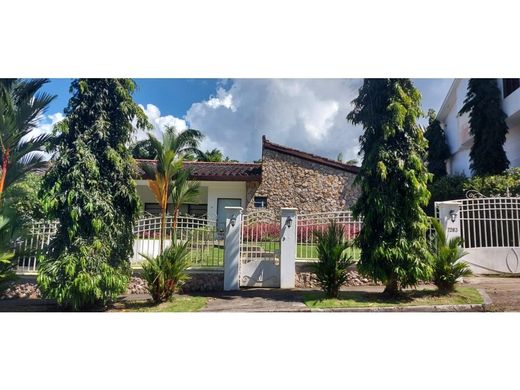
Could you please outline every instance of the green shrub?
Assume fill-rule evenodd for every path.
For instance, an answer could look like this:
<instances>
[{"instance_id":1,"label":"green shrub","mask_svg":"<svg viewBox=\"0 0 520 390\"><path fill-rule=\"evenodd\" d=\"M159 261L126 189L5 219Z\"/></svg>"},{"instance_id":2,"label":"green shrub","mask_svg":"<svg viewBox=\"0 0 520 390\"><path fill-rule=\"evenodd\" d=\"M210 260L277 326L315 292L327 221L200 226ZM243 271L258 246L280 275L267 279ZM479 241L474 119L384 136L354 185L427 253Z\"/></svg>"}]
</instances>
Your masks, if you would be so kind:
<instances>
[{"instance_id":1,"label":"green shrub","mask_svg":"<svg viewBox=\"0 0 520 390\"><path fill-rule=\"evenodd\" d=\"M433 182L428 185L431 196L427 207L426 208L426 213L430 216L434 216L435 211L434 204L437 201L443 201L457 199L461 199L465 197L465 192L464 187L468 179L463 175L454 175L450 176L447 176L435 178Z\"/></svg>"},{"instance_id":2,"label":"green shrub","mask_svg":"<svg viewBox=\"0 0 520 390\"><path fill-rule=\"evenodd\" d=\"M471 190L475 190L486 196L499 195L505 195L508 189L511 193L520 195L520 168L514 168L507 170L503 175L485 176L482 177L476 176L469 179L464 183L464 188L466 191Z\"/></svg>"},{"instance_id":3,"label":"green shrub","mask_svg":"<svg viewBox=\"0 0 520 390\"><path fill-rule=\"evenodd\" d=\"M45 296L56 300L58 304L73 310L91 310L97 307L103 307L125 292L129 281L130 269L124 263L118 266L110 264L107 247L97 240L90 244L78 239L69 249L64 250L56 257L41 256L39 260L39 272L37 280L40 289Z\"/></svg>"},{"instance_id":4,"label":"green shrub","mask_svg":"<svg viewBox=\"0 0 520 390\"><path fill-rule=\"evenodd\" d=\"M182 243L174 243L163 251L163 253L153 258L143 255L146 260L142 265L143 269L143 276L148 285L148 290L157 304L171 299L176 290L182 286L189 277L186 269L190 266L189 255L190 251L189 246L189 241Z\"/></svg>"},{"instance_id":5,"label":"green shrub","mask_svg":"<svg viewBox=\"0 0 520 390\"><path fill-rule=\"evenodd\" d=\"M447 241L445 232L440 223L437 219L432 218L432 223L435 229L436 235L435 240L432 241L430 250L433 257L433 281L441 293L445 294L454 291L455 284L460 277L472 275L470 269L467 263L460 260L466 253L461 247L461 237L456 237Z\"/></svg>"},{"instance_id":6,"label":"green shrub","mask_svg":"<svg viewBox=\"0 0 520 390\"><path fill-rule=\"evenodd\" d=\"M314 233L317 239L316 247L319 261L312 266L319 284L328 297L337 298L338 296L340 287L347 281L347 268L355 262L348 256L346 251L351 247L351 242L344 238L344 233L343 226L331 221L323 232L315 231Z\"/></svg>"}]
</instances>

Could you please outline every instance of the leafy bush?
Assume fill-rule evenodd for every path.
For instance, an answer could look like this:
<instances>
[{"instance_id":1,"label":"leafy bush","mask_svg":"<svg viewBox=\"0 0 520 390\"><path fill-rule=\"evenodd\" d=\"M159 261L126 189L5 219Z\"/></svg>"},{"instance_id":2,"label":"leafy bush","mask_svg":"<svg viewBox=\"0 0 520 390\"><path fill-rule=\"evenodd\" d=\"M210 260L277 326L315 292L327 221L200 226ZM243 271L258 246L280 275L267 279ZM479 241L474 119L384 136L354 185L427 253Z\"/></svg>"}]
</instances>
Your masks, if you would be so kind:
<instances>
[{"instance_id":1,"label":"leafy bush","mask_svg":"<svg viewBox=\"0 0 520 390\"><path fill-rule=\"evenodd\" d=\"M324 232L316 231L314 233L317 239L317 249L319 261L313 265L314 271L319 284L328 297L337 298L338 296L340 287L347 281L347 268L354 263L351 257L347 257L346 250L351 246L351 242L344 239L344 227L331 220Z\"/></svg>"},{"instance_id":2,"label":"leafy bush","mask_svg":"<svg viewBox=\"0 0 520 390\"><path fill-rule=\"evenodd\" d=\"M432 241L430 250L433 257L433 281L441 293L448 293L454 291L455 284L460 277L467 276L471 274L468 264L459 260L466 254L461 247L461 237L456 237L447 241L445 232L440 223L437 219L432 218L432 223L435 229L436 235L435 240Z\"/></svg>"},{"instance_id":3,"label":"leafy bush","mask_svg":"<svg viewBox=\"0 0 520 390\"><path fill-rule=\"evenodd\" d=\"M479 177L481 176L476 176L469 179L467 181L464 185L464 190L475 190L487 196L498 195L504 195L508 189L511 193L520 195L520 168L513 168L508 170L501 175L487 176Z\"/></svg>"},{"instance_id":4,"label":"leafy bush","mask_svg":"<svg viewBox=\"0 0 520 390\"><path fill-rule=\"evenodd\" d=\"M469 179L463 175L455 175L442 177L435 180L428 186L431 193L430 201L426 209L427 215L434 216L434 201L441 201L465 198L467 191L474 190L479 192L486 196L499 195L505 195L508 189L513 195L520 194L520 168L513 168L508 170L501 175L485 176L475 176Z\"/></svg>"},{"instance_id":5,"label":"leafy bush","mask_svg":"<svg viewBox=\"0 0 520 390\"><path fill-rule=\"evenodd\" d=\"M313 239L315 231L322 231L328 225L322 224L310 224L308 225L298 225L297 230L297 239L298 243L310 243ZM339 225L343 227L344 237L348 240L352 240L356 238L359 233L360 229L360 225L357 223L342 223Z\"/></svg>"},{"instance_id":6,"label":"leafy bush","mask_svg":"<svg viewBox=\"0 0 520 390\"><path fill-rule=\"evenodd\" d=\"M178 288L180 288L189 277L187 269L190 265L189 256L189 241L182 243L174 243L163 251L163 253L153 258L147 256L143 254L141 255L147 260L142 264L143 270L143 277L147 282L149 291L154 301L158 303L166 301L170 299Z\"/></svg>"},{"instance_id":7,"label":"leafy bush","mask_svg":"<svg viewBox=\"0 0 520 390\"><path fill-rule=\"evenodd\" d=\"M249 225L243 225L243 239L246 241L267 241L278 240L280 236L280 225L277 223L257 223Z\"/></svg>"}]
</instances>

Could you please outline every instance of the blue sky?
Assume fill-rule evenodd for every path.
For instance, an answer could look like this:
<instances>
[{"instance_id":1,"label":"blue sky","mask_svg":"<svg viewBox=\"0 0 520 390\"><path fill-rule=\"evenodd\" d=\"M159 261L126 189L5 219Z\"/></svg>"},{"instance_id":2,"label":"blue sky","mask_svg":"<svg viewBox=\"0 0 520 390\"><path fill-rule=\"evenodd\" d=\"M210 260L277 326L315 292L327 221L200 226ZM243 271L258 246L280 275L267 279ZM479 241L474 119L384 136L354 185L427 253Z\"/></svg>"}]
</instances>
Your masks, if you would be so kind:
<instances>
[{"instance_id":1,"label":"blue sky","mask_svg":"<svg viewBox=\"0 0 520 390\"><path fill-rule=\"evenodd\" d=\"M271 141L334 159L341 152L345 159L357 158L358 142L361 129L348 123L345 118L350 110L350 101L355 98L362 79L146 79L135 79L138 87L133 99L142 106L154 126L154 132L159 135L165 125L174 125L180 129L191 127L202 131L206 136L201 148L205 150L217 147L223 150L224 154L241 161L250 161L260 158L261 148L261 136L266 135ZM69 97L70 79L52 79L43 89L57 95L41 125L42 131L49 131L53 123L61 119ZM438 110L453 79L413 79L423 98L423 110L430 108ZM137 138L143 138L145 133L140 133Z\"/></svg>"}]
</instances>

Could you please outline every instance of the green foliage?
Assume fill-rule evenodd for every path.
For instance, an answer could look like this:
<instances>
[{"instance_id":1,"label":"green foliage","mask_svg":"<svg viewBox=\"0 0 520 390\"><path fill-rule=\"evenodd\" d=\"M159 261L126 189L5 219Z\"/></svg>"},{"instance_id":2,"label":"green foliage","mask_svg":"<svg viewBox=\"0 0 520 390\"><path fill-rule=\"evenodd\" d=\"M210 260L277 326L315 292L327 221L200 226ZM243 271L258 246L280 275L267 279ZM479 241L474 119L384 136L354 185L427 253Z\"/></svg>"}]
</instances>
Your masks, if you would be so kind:
<instances>
[{"instance_id":1,"label":"green foliage","mask_svg":"<svg viewBox=\"0 0 520 390\"><path fill-rule=\"evenodd\" d=\"M426 234L428 219L423 209L428 202L430 195L426 184L432 178L425 165L427 142L422 131L416 122L421 115L420 95L409 79L365 79L358 96L353 102L354 108L346 118L353 123L362 125L365 133L360 137L362 164L355 183L360 186L361 194L353 209L354 215L363 218L364 223L357 240L362 252L358 267L359 271L375 280L386 284L385 292L393 296L403 287L416 285L419 281L428 279L431 271Z\"/></svg>"},{"instance_id":2,"label":"green foliage","mask_svg":"<svg viewBox=\"0 0 520 390\"><path fill-rule=\"evenodd\" d=\"M24 80L16 79L0 79L0 197L6 188L20 180L29 172L42 167L44 163L44 156L42 152L50 137L45 133L29 139L27 137L38 125L40 118L45 112L55 96L38 91L49 80L45 79Z\"/></svg>"},{"instance_id":3,"label":"green foliage","mask_svg":"<svg viewBox=\"0 0 520 390\"><path fill-rule=\"evenodd\" d=\"M428 186L431 196L429 203L425 210L428 215L433 216L435 212L434 207L434 202L458 199L463 199L465 196L465 188L468 178L463 175L454 175L450 176L445 176L434 179Z\"/></svg>"},{"instance_id":4,"label":"green foliage","mask_svg":"<svg viewBox=\"0 0 520 390\"><path fill-rule=\"evenodd\" d=\"M341 286L347 282L347 268L354 263L351 257L347 255L347 250L352 246L350 242L345 240L343 226L331 221L324 232L314 231L317 241L316 247L319 261L313 265L313 269L316 275L317 280L327 297L337 298Z\"/></svg>"},{"instance_id":5,"label":"green foliage","mask_svg":"<svg viewBox=\"0 0 520 390\"><path fill-rule=\"evenodd\" d=\"M131 144L130 149L133 158L138 159L155 159L156 157L155 150L152 145L149 139L145 139Z\"/></svg>"},{"instance_id":6,"label":"green foliage","mask_svg":"<svg viewBox=\"0 0 520 390\"><path fill-rule=\"evenodd\" d=\"M180 288L189 277L186 269L190 266L189 255L190 251L189 246L189 241L182 243L174 242L159 255L154 258L149 257L143 254L141 255L147 260L142 264L143 270L143 277L147 282L149 291L153 299L157 304L171 299L176 290Z\"/></svg>"},{"instance_id":7,"label":"green foliage","mask_svg":"<svg viewBox=\"0 0 520 390\"><path fill-rule=\"evenodd\" d=\"M473 143L470 153L470 166L474 174L480 176L500 174L509 167L509 161L503 148L508 130L507 125L505 121L507 116L502 109L502 103L501 92L498 86L496 79L469 79L467 94L459 114L469 113L470 132L473 137Z\"/></svg>"},{"instance_id":8,"label":"green foliage","mask_svg":"<svg viewBox=\"0 0 520 390\"><path fill-rule=\"evenodd\" d=\"M42 182L42 175L38 173L32 172L26 175L23 179L13 184L6 189L4 196L5 204L16 212L18 218L28 222L37 220L46 219L45 213L43 211L43 204L38 195Z\"/></svg>"},{"instance_id":9,"label":"green foliage","mask_svg":"<svg viewBox=\"0 0 520 390\"><path fill-rule=\"evenodd\" d=\"M446 161L451 155L446 139L444 131L441 126L440 122L435 118L435 111L429 110L428 114L429 118L429 124L425 132L425 137L428 142L428 157L427 159L429 171L433 174L435 178L446 176L447 172L446 167Z\"/></svg>"},{"instance_id":10,"label":"green foliage","mask_svg":"<svg viewBox=\"0 0 520 390\"><path fill-rule=\"evenodd\" d=\"M128 281L130 265L128 260L133 251L133 225L138 216L139 200L133 179L134 162L127 147L133 130L132 121L136 121L138 127L149 126L144 111L131 99L136 83L127 79L77 79L72 82L71 89L72 96L65 111L66 117L60 127L62 131L57 137L57 158L43 180L41 193L44 207L51 217L60 221L55 238L51 241L50 250L39 266L38 284L44 296L56 299L59 304L78 310L106 304L125 290Z\"/></svg>"},{"instance_id":11,"label":"green foliage","mask_svg":"<svg viewBox=\"0 0 520 390\"><path fill-rule=\"evenodd\" d=\"M512 194L516 194L520 195L520 168L512 168L507 170L502 175L483 176L485 177L476 176L468 179L464 187L465 190L475 190L487 196L498 195L504 195L509 190Z\"/></svg>"},{"instance_id":12,"label":"green foliage","mask_svg":"<svg viewBox=\"0 0 520 390\"><path fill-rule=\"evenodd\" d=\"M436 232L436 237L431 244L431 251L433 258L433 281L441 293L449 293L454 291L458 279L462 277L472 275L468 264L460 260L466 254L461 247L462 242L460 237L456 237L447 241L445 232L440 223L437 219L433 218L431 220Z\"/></svg>"},{"instance_id":13,"label":"green foliage","mask_svg":"<svg viewBox=\"0 0 520 390\"><path fill-rule=\"evenodd\" d=\"M13 261L14 254L12 248L11 241L13 237L13 223L6 215L0 215L0 291L7 284L5 283L12 280L16 277L14 271L15 265Z\"/></svg>"},{"instance_id":14,"label":"green foliage","mask_svg":"<svg viewBox=\"0 0 520 390\"><path fill-rule=\"evenodd\" d=\"M199 157L199 161L214 162L222 162L224 158L223 153L218 149L216 148L210 151L208 150L200 155Z\"/></svg>"},{"instance_id":15,"label":"green foliage","mask_svg":"<svg viewBox=\"0 0 520 390\"><path fill-rule=\"evenodd\" d=\"M520 168L512 168L507 170L502 174L482 177L476 176L468 178L463 175L459 175L447 176L436 179L428 186L431 193L431 198L426 210L428 215L434 216L434 201L440 201L458 199L464 199L467 191L474 190L479 192L486 196L500 195L504 195L509 191L512 195L520 194Z\"/></svg>"}]
</instances>

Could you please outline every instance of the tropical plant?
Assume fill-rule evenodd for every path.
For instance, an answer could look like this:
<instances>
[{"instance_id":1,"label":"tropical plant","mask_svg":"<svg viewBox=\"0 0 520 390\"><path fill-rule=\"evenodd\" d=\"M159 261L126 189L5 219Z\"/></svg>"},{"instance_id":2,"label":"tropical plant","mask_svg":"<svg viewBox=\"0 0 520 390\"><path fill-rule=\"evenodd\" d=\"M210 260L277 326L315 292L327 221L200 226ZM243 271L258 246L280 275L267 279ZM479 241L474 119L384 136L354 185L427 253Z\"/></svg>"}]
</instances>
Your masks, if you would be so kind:
<instances>
[{"instance_id":1,"label":"tropical plant","mask_svg":"<svg viewBox=\"0 0 520 390\"><path fill-rule=\"evenodd\" d=\"M180 170L176 175L173 181L171 197L172 201L173 213L173 229L175 233L180 208L182 204L193 202L197 199L200 189L200 184L197 182L190 182L189 179L190 172L187 170Z\"/></svg>"},{"instance_id":2,"label":"tropical plant","mask_svg":"<svg viewBox=\"0 0 520 390\"><path fill-rule=\"evenodd\" d=\"M458 279L462 277L471 275L471 271L467 263L459 259L468 254L461 247L462 241L460 237L453 238L448 241L444 230L439 221L435 218L431 218L431 222L435 230L435 239L431 241L430 250L433 257L433 281L441 293L445 294L453 292Z\"/></svg>"},{"instance_id":3,"label":"tropical plant","mask_svg":"<svg viewBox=\"0 0 520 390\"><path fill-rule=\"evenodd\" d=\"M160 303L171 299L173 295L189 278L187 269L190 265L189 256L190 251L189 242L180 243L174 240L174 242L160 254L154 258L141 254L146 259L142 264L144 278L147 282L148 290L155 302Z\"/></svg>"},{"instance_id":4,"label":"tropical plant","mask_svg":"<svg viewBox=\"0 0 520 390\"><path fill-rule=\"evenodd\" d=\"M219 149L215 148L213 150L204 152L198 157L199 161L212 162L222 162L224 159L223 153Z\"/></svg>"},{"instance_id":5,"label":"tropical plant","mask_svg":"<svg viewBox=\"0 0 520 390\"><path fill-rule=\"evenodd\" d=\"M172 125L165 128L162 142L153 135L148 133L149 140L155 153L156 159L155 163L148 163L142 164L142 168L150 179L148 180L148 184L161 209L160 244L160 248L161 254L164 249L164 243L166 227L166 217L168 202L174 189L174 178L182 169L183 161L183 157L188 154L200 154L198 146L203 137L202 133L197 130L189 129L179 132L178 133Z\"/></svg>"},{"instance_id":6,"label":"tropical plant","mask_svg":"<svg viewBox=\"0 0 520 390\"><path fill-rule=\"evenodd\" d=\"M145 139L139 141L133 142L130 146L130 150L132 154L133 158L138 159L151 159L149 160L155 159L156 155L155 154L155 150L152 145L150 139Z\"/></svg>"},{"instance_id":7,"label":"tropical plant","mask_svg":"<svg viewBox=\"0 0 520 390\"><path fill-rule=\"evenodd\" d=\"M12 225L10 219L4 215L0 215L0 290L5 286L5 282L7 282L14 279L16 275L14 271L15 265L13 262L14 253L12 249L11 243L12 235Z\"/></svg>"},{"instance_id":8,"label":"tropical plant","mask_svg":"<svg viewBox=\"0 0 520 390\"><path fill-rule=\"evenodd\" d=\"M431 271L426 232L428 228L428 219L423 209L428 202L430 194L427 188L427 182L432 178L425 165L427 143L422 130L416 122L422 114L420 106L420 94L409 79L365 79L357 97L353 102L354 108L348 115L347 119L353 123L362 125L365 131L360 138L362 161L360 171L354 182L360 187L361 194L353 208L354 218L362 217L363 223L358 239L361 255L358 268L361 273L375 280L386 284L385 293L389 295L395 295L404 287L416 285L420 280L428 280Z\"/></svg>"},{"instance_id":9,"label":"tropical plant","mask_svg":"<svg viewBox=\"0 0 520 390\"><path fill-rule=\"evenodd\" d=\"M473 137L473 144L470 151L470 168L475 175L481 176L501 174L509 167L509 161L503 148L508 130L506 122L507 116L502 109L502 105L501 92L498 86L497 79L469 79L468 85L467 94L459 114L469 113L469 117L470 133Z\"/></svg>"},{"instance_id":10,"label":"tropical plant","mask_svg":"<svg viewBox=\"0 0 520 390\"><path fill-rule=\"evenodd\" d=\"M42 182L43 175L41 173L33 172L29 172L25 177L8 187L4 193L4 204L16 212L16 217L26 222L30 222L38 220L47 219L43 211L43 205L41 200L38 195Z\"/></svg>"},{"instance_id":11,"label":"tropical plant","mask_svg":"<svg viewBox=\"0 0 520 390\"><path fill-rule=\"evenodd\" d=\"M136 84L130 79L76 79L71 84L71 96L61 128L62 132L57 137L57 157L44 178L41 191L44 206L50 217L59 221L58 229L47 254L40 262L38 270L38 283L44 297L53 298L61 305L78 310L106 304L125 291L129 280L130 266L129 259L133 251L133 226L138 216L140 203L133 178L135 165L127 146L132 134L134 121L142 128L150 126L144 112L131 98Z\"/></svg>"},{"instance_id":12,"label":"tropical plant","mask_svg":"<svg viewBox=\"0 0 520 390\"><path fill-rule=\"evenodd\" d=\"M450 151L447 143L445 134L438 119L436 119L436 115L434 110L430 109L428 112L429 122L425 132L425 137L428 142L428 158L427 156L428 169L434 176L436 178L446 176L447 172L446 167L446 160L451 156Z\"/></svg>"},{"instance_id":13,"label":"tropical plant","mask_svg":"<svg viewBox=\"0 0 520 390\"><path fill-rule=\"evenodd\" d=\"M51 135L41 134L30 138L30 134L37 126L39 121L51 102L57 96L38 91L49 80L45 79L23 80L17 79L0 79L0 165L1 169L0 178L0 197L2 196L6 187L18 181L28 172L42 167L44 160L43 150Z\"/></svg>"},{"instance_id":14,"label":"tropical plant","mask_svg":"<svg viewBox=\"0 0 520 390\"><path fill-rule=\"evenodd\" d=\"M329 298L338 298L340 287L347 282L348 269L354 262L351 257L347 255L347 251L353 244L344 238L344 230L342 225L338 224L334 221L331 221L323 232L319 231L314 231L317 241L316 247L319 261L312 266L319 284L322 289Z\"/></svg>"}]
</instances>

